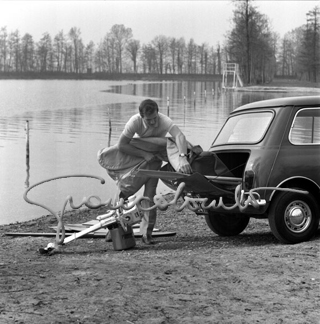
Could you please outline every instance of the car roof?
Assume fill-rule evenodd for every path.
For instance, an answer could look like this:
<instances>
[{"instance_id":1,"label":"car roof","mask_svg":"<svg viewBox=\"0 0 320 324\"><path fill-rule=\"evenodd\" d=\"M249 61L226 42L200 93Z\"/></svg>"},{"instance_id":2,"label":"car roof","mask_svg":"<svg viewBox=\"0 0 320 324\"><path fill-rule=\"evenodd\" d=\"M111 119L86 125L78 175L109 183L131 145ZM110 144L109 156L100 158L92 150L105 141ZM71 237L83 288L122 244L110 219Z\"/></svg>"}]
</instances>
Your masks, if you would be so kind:
<instances>
[{"instance_id":1,"label":"car roof","mask_svg":"<svg viewBox=\"0 0 320 324\"><path fill-rule=\"evenodd\" d=\"M274 107L296 106L320 106L320 96L302 96L300 97L289 97L272 99L266 100L258 101L241 106L235 109L233 112L238 112L242 110L261 108Z\"/></svg>"}]
</instances>

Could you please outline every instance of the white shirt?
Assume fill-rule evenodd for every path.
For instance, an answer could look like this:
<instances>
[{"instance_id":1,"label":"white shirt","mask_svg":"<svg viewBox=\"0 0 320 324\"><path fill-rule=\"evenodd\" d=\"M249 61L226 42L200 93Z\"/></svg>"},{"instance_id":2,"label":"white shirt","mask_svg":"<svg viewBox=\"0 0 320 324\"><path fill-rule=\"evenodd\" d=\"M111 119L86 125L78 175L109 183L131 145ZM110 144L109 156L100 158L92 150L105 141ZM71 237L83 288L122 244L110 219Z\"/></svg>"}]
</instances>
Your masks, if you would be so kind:
<instances>
[{"instance_id":1,"label":"white shirt","mask_svg":"<svg viewBox=\"0 0 320 324\"><path fill-rule=\"evenodd\" d=\"M125 126L123 133L127 138L133 138L136 133L140 138L153 137L165 137L166 135L171 129L174 125L173 121L167 116L161 113L158 113L157 125L153 126L147 126L140 114L137 114L131 117Z\"/></svg>"}]
</instances>

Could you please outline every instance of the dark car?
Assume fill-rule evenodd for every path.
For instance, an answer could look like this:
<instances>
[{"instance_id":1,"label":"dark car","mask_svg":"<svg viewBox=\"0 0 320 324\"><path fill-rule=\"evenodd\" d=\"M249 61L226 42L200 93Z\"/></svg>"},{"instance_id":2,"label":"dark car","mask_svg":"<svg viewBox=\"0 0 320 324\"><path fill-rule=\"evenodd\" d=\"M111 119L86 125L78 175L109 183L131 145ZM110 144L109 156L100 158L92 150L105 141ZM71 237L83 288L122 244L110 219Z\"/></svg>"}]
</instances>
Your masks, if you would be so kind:
<instances>
[{"instance_id":1,"label":"dark car","mask_svg":"<svg viewBox=\"0 0 320 324\"><path fill-rule=\"evenodd\" d=\"M294 97L260 101L239 107L232 112L221 129L208 152L215 156L215 173L206 177L217 190L205 193L200 192L198 196L208 198L212 207L205 208L204 212L206 221L211 230L222 236L236 235L242 232L248 224L250 217L259 218L268 218L272 233L283 243L296 243L308 240L315 234L319 225L320 203L320 96L310 96L308 97ZM217 198L222 198L219 206Z\"/></svg>"}]
</instances>

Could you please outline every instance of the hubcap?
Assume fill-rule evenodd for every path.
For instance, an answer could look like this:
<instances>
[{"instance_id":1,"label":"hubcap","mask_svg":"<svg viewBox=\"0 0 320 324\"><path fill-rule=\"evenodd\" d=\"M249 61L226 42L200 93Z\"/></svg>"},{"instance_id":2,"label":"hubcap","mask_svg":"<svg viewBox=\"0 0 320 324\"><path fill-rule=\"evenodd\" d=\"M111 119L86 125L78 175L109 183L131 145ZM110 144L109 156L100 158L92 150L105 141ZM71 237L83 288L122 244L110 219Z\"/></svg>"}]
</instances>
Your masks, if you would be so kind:
<instances>
[{"instance_id":1,"label":"hubcap","mask_svg":"<svg viewBox=\"0 0 320 324\"><path fill-rule=\"evenodd\" d=\"M300 233L306 230L309 226L311 221L312 215L311 211L308 205L304 202L299 200L300 201L294 201L289 204L286 209L284 217L285 217L285 223L288 229L293 232L296 233Z\"/></svg>"}]
</instances>

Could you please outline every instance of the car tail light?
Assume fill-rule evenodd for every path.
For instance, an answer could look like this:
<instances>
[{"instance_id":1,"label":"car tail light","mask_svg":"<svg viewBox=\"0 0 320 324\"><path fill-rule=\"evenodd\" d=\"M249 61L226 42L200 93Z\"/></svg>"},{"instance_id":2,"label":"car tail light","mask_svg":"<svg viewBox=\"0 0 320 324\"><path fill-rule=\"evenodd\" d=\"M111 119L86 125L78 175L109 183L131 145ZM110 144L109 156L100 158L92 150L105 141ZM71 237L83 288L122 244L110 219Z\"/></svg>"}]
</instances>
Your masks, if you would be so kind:
<instances>
[{"instance_id":1,"label":"car tail light","mask_svg":"<svg viewBox=\"0 0 320 324\"><path fill-rule=\"evenodd\" d=\"M254 180L255 176L255 173L251 170L247 171L245 171L244 176L244 190L247 191L251 190L253 187Z\"/></svg>"}]
</instances>

